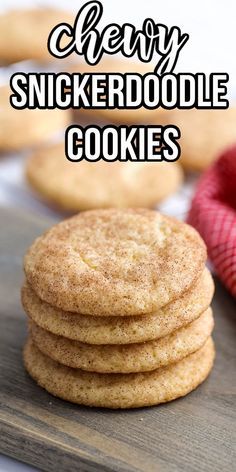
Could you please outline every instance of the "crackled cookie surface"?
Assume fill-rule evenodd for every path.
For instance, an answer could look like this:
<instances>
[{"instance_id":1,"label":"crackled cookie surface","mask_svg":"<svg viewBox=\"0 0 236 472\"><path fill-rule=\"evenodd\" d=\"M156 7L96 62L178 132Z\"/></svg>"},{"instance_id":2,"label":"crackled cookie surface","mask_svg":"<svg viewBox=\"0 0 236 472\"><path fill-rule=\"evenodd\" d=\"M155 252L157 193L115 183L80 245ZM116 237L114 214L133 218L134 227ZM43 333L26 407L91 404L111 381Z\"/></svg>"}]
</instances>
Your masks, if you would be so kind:
<instances>
[{"instance_id":1,"label":"crackled cookie surface","mask_svg":"<svg viewBox=\"0 0 236 472\"><path fill-rule=\"evenodd\" d=\"M206 258L206 247L199 235L192 227L154 211L141 209L119 210L110 209L84 212L60 223L35 240L25 256L25 271L26 277L32 288L41 299L61 309L96 316L135 315L154 312L182 295L201 276Z\"/></svg>"},{"instance_id":2,"label":"crackled cookie surface","mask_svg":"<svg viewBox=\"0 0 236 472\"><path fill-rule=\"evenodd\" d=\"M66 312L41 301L26 281L22 289L22 301L24 309L30 318L38 325L42 328L55 334L86 343L93 344L125 344L143 342L162 337L167 335L173 331L191 322L207 309L211 302L214 290L214 285L210 272L205 268L196 284L192 287L179 298L152 314L136 316L116 316L98 317L82 315L71 312Z\"/></svg>"},{"instance_id":3,"label":"crackled cookie surface","mask_svg":"<svg viewBox=\"0 0 236 472\"><path fill-rule=\"evenodd\" d=\"M123 345L91 345L67 339L67 338L55 335L41 328L31 321L29 325L31 334L34 342L40 350L42 352L56 361L67 366L92 372L109 373L121 373L144 372L150 371L179 361L202 347L211 333L213 328L213 318L211 309L208 309L195 321L165 337L155 340L143 343Z\"/></svg>"},{"instance_id":4,"label":"crackled cookie surface","mask_svg":"<svg viewBox=\"0 0 236 472\"><path fill-rule=\"evenodd\" d=\"M24 350L24 360L26 369L39 385L57 397L76 403L90 406L112 408L134 408L148 406L170 401L189 393L205 380L212 368L214 357L214 343L210 337L203 347L196 352L188 356L177 363L150 372L129 374L102 374L86 372L79 369L70 368L59 364L40 352L29 337Z\"/></svg>"},{"instance_id":5,"label":"crackled cookie surface","mask_svg":"<svg viewBox=\"0 0 236 472\"><path fill-rule=\"evenodd\" d=\"M79 162L71 162L65 158L64 144L63 143L40 149L28 159L26 171L27 179L33 188L50 203L69 211L87 210L96 208L123 207L152 207L168 195L176 191L182 180L182 171L180 166L176 163L158 162L154 163L148 162L108 162L102 161L91 163L85 161Z\"/></svg>"}]
</instances>

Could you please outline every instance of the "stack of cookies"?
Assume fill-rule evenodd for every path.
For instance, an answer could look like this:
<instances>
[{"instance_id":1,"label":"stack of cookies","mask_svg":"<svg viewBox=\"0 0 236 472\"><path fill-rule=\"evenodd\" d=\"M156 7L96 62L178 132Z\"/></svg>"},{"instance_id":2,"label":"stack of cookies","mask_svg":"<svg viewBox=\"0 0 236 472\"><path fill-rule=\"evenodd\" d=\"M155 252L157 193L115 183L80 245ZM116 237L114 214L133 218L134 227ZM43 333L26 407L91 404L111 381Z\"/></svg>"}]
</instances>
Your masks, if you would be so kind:
<instances>
[{"instance_id":1,"label":"stack of cookies","mask_svg":"<svg viewBox=\"0 0 236 472\"><path fill-rule=\"evenodd\" d=\"M22 290L22 302L29 319L29 337L24 350L25 367L38 384L54 395L72 402L92 406L114 408L131 408L159 404L187 394L203 382L211 370L214 358L214 348L211 336L213 321L210 305L214 289L211 275L205 267L206 253L204 244L197 232L188 225L154 211L145 209L110 209L84 212L58 224L37 239L29 249L25 257L25 267L26 281Z\"/></svg>"}]
</instances>

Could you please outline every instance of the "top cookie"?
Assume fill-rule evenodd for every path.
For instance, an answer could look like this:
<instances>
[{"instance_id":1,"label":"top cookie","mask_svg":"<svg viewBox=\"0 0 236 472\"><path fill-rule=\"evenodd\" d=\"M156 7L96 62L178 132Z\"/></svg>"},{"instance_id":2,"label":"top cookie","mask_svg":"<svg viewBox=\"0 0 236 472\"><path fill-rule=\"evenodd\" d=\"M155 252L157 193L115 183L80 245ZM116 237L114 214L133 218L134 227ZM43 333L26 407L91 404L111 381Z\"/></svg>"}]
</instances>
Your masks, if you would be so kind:
<instances>
[{"instance_id":1,"label":"top cookie","mask_svg":"<svg viewBox=\"0 0 236 472\"><path fill-rule=\"evenodd\" d=\"M66 12L55 9L43 9L21 10L11 10L0 15L0 29L1 33L0 38L0 63L11 63L23 60L34 59L43 62L53 60L47 49L47 43L48 37L53 27L62 22L67 22L73 25L73 15ZM69 42L69 38L67 38L67 42Z\"/></svg>"},{"instance_id":2,"label":"top cookie","mask_svg":"<svg viewBox=\"0 0 236 472\"><path fill-rule=\"evenodd\" d=\"M236 106L225 110L177 110L171 112L171 122L178 126L181 131L181 137L180 141L181 151L181 156L179 162L184 167L189 170L203 171L218 158L221 152L228 146L232 145L236 140Z\"/></svg>"},{"instance_id":3,"label":"top cookie","mask_svg":"<svg viewBox=\"0 0 236 472\"><path fill-rule=\"evenodd\" d=\"M206 257L205 245L196 231L190 226L151 210L138 209L120 210L111 209L84 212L56 225L36 240L29 249L25 257L25 268L26 278L38 296L43 300L63 310L99 316L118 315L134 315L152 312L177 298L195 282L202 272Z\"/></svg>"}]
</instances>

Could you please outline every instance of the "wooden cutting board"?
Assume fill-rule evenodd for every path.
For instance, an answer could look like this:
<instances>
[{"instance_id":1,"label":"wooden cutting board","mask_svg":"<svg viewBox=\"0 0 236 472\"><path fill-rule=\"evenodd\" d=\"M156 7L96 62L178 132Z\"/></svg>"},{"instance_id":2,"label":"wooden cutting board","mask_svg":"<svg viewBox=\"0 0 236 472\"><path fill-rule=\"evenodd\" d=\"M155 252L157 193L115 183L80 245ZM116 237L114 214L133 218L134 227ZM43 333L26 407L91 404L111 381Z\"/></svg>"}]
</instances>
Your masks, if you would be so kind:
<instances>
[{"instance_id":1,"label":"wooden cutting board","mask_svg":"<svg viewBox=\"0 0 236 472\"><path fill-rule=\"evenodd\" d=\"M213 303L216 323L214 335L217 351L217 356L214 369L209 379L198 389L184 398L162 406L128 411L112 411L79 407L55 398L36 385L25 372L22 363L21 353L26 334L26 322L20 303L20 287L23 279L22 268L22 257L27 247L53 221L43 221L35 216L2 209L0 213L1 228L0 233L0 373L0 428L1 432L0 451L46 471L120 471L141 471L145 472L160 471L193 471L232 472L236 463L236 348L236 303L220 284L216 282L216 295Z\"/></svg>"}]
</instances>

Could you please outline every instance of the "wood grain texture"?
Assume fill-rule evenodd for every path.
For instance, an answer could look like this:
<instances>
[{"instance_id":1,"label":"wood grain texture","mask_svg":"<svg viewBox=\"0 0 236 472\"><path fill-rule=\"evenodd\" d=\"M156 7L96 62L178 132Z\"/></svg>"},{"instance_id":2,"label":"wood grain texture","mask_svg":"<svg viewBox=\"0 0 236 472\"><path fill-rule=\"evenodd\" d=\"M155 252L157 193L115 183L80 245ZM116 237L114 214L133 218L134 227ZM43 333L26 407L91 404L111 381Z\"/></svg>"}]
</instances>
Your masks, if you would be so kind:
<instances>
[{"instance_id":1,"label":"wood grain texture","mask_svg":"<svg viewBox=\"0 0 236 472\"><path fill-rule=\"evenodd\" d=\"M35 384L25 372L22 363L21 353L26 334L26 322L20 303L19 291L23 279L22 268L22 257L27 247L53 221L41 221L34 216L2 209L0 213L1 228L0 233L0 383L0 451L47 471L120 471L143 471L229 472L233 471L236 461L236 351L235 347L236 335L236 303L217 281L216 286L216 294L213 305L216 323L214 335L217 352L215 367L209 379L194 392L184 398L162 406L130 411L111 411L81 407L56 399Z\"/></svg>"}]
</instances>

